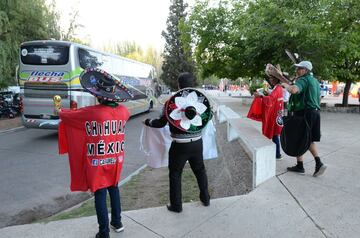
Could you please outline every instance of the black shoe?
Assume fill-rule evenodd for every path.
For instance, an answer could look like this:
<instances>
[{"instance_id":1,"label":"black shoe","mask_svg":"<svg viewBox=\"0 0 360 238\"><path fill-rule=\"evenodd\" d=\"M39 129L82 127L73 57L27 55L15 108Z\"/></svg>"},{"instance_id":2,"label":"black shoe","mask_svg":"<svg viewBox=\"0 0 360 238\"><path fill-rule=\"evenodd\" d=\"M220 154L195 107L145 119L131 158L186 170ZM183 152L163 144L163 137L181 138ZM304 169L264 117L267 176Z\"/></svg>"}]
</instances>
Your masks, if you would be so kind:
<instances>
[{"instance_id":1,"label":"black shoe","mask_svg":"<svg viewBox=\"0 0 360 238\"><path fill-rule=\"evenodd\" d=\"M327 167L327 166L322 163L321 164L317 165L319 164L316 164L315 169L313 176L316 177L322 175L325 171Z\"/></svg>"},{"instance_id":2,"label":"black shoe","mask_svg":"<svg viewBox=\"0 0 360 238\"><path fill-rule=\"evenodd\" d=\"M114 231L118 233L124 230L124 227L121 221L119 221L121 222L117 225L111 222L110 223L111 227Z\"/></svg>"},{"instance_id":3,"label":"black shoe","mask_svg":"<svg viewBox=\"0 0 360 238\"><path fill-rule=\"evenodd\" d=\"M304 168L297 165L296 165L292 167L287 167L287 171L294 172L301 174L304 174L305 172Z\"/></svg>"},{"instance_id":4,"label":"black shoe","mask_svg":"<svg viewBox=\"0 0 360 238\"><path fill-rule=\"evenodd\" d=\"M167 209L170 211L178 213L182 212L182 208L178 209L173 208L171 205L166 205Z\"/></svg>"},{"instance_id":5,"label":"black shoe","mask_svg":"<svg viewBox=\"0 0 360 238\"><path fill-rule=\"evenodd\" d=\"M110 235L108 235L110 234L106 235L100 233L97 233L95 237L96 238L110 238Z\"/></svg>"},{"instance_id":6,"label":"black shoe","mask_svg":"<svg viewBox=\"0 0 360 238\"><path fill-rule=\"evenodd\" d=\"M210 204L210 197L208 194L207 198L202 198L204 197L200 195L200 200L204 206L209 206Z\"/></svg>"},{"instance_id":7,"label":"black shoe","mask_svg":"<svg viewBox=\"0 0 360 238\"><path fill-rule=\"evenodd\" d=\"M209 206L210 204L210 199L206 201L201 201L204 206Z\"/></svg>"}]
</instances>

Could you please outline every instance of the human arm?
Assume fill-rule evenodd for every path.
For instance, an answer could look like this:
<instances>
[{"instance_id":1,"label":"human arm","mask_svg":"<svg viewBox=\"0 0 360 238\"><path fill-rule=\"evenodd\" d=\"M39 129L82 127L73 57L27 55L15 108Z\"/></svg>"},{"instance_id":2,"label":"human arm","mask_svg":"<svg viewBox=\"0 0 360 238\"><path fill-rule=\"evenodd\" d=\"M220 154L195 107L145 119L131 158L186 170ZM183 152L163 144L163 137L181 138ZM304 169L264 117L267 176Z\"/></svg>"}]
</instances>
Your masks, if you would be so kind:
<instances>
[{"instance_id":1,"label":"human arm","mask_svg":"<svg viewBox=\"0 0 360 238\"><path fill-rule=\"evenodd\" d=\"M304 92L304 90L308 87L309 81L310 80L308 76L306 75L304 75L302 76L296 80L296 82L292 85L284 83L281 84L289 93L294 94L298 94Z\"/></svg>"},{"instance_id":2,"label":"human arm","mask_svg":"<svg viewBox=\"0 0 360 238\"><path fill-rule=\"evenodd\" d=\"M290 94L296 94L300 92L299 87L296 85L291 85L287 83L281 83L281 86L287 90Z\"/></svg>"},{"instance_id":3,"label":"human arm","mask_svg":"<svg viewBox=\"0 0 360 238\"><path fill-rule=\"evenodd\" d=\"M261 92L257 92L257 91L253 93L254 97L263 97L264 96Z\"/></svg>"},{"instance_id":4,"label":"human arm","mask_svg":"<svg viewBox=\"0 0 360 238\"><path fill-rule=\"evenodd\" d=\"M143 121L144 124L150 127L158 128L162 128L163 127L167 124L167 120L164 112L165 111L165 107L164 107L162 112L159 118L153 119L148 118Z\"/></svg>"}]
</instances>

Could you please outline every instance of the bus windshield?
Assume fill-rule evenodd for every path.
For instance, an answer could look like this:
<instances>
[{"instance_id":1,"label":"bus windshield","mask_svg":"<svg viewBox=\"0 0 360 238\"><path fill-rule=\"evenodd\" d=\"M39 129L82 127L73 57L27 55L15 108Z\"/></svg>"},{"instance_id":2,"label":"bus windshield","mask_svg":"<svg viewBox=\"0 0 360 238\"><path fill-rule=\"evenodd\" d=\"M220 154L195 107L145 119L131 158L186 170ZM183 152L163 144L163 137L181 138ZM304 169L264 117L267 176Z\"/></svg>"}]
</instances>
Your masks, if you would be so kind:
<instances>
[{"instance_id":1,"label":"bus windshield","mask_svg":"<svg viewBox=\"0 0 360 238\"><path fill-rule=\"evenodd\" d=\"M22 63L30 65L64 65L68 63L69 59L69 46L63 45L26 45L21 47L20 51Z\"/></svg>"}]
</instances>

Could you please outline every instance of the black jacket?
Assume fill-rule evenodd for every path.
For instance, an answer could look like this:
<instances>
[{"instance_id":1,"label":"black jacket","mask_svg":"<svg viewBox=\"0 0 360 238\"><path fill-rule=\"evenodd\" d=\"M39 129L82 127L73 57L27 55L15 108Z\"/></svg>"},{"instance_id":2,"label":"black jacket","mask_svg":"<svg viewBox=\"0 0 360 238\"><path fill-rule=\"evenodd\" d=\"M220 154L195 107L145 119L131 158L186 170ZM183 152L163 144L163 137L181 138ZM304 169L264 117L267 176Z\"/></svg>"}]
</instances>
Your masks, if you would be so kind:
<instances>
[{"instance_id":1,"label":"black jacket","mask_svg":"<svg viewBox=\"0 0 360 238\"><path fill-rule=\"evenodd\" d=\"M196 137L201 136L201 130L200 132L192 133L185 132L175 127L170 123L169 124L170 131L171 133L171 137L181 139L192 138ZM161 128L165 126L168 122L168 121L165 115L165 108L164 106L161 114L159 118L155 119L146 119L145 121L145 125L155 128Z\"/></svg>"}]
</instances>

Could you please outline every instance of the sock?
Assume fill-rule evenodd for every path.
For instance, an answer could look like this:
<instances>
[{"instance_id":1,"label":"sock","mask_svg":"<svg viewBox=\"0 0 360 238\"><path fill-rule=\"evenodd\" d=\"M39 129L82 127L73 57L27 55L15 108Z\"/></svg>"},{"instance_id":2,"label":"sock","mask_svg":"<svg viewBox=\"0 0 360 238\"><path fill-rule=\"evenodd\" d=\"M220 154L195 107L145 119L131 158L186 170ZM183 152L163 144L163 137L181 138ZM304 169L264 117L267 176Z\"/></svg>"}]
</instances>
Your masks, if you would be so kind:
<instances>
[{"instance_id":1,"label":"sock","mask_svg":"<svg viewBox=\"0 0 360 238\"><path fill-rule=\"evenodd\" d=\"M299 168L303 168L303 161L297 161L297 165Z\"/></svg>"},{"instance_id":2,"label":"sock","mask_svg":"<svg viewBox=\"0 0 360 238\"><path fill-rule=\"evenodd\" d=\"M315 157L314 158L317 166L321 165L322 163L320 159L321 158L317 156Z\"/></svg>"}]
</instances>

